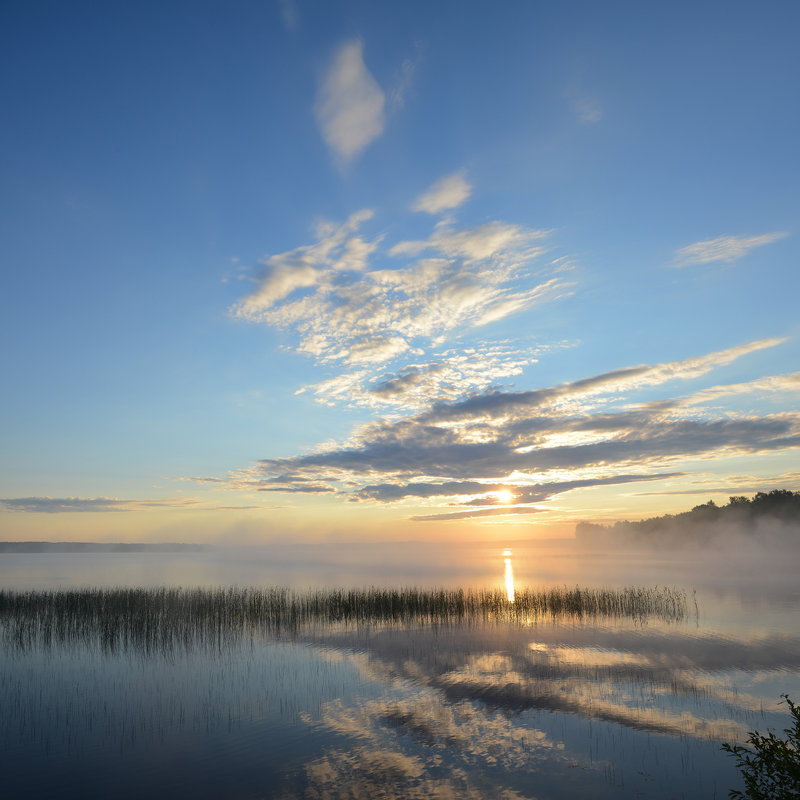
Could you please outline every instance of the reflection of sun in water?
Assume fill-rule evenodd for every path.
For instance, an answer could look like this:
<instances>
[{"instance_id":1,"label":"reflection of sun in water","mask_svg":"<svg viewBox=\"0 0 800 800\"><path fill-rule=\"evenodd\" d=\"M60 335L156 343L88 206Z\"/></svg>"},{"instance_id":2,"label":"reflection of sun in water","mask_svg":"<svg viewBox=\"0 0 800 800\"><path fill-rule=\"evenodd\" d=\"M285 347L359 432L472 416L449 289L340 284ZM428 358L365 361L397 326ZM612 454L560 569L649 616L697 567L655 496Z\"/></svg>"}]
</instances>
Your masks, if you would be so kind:
<instances>
[{"instance_id":1,"label":"reflection of sun in water","mask_svg":"<svg viewBox=\"0 0 800 800\"><path fill-rule=\"evenodd\" d=\"M514 499L514 495L511 491L507 489L503 489L496 492L496 498L499 503L508 504Z\"/></svg>"},{"instance_id":2,"label":"reflection of sun in water","mask_svg":"<svg viewBox=\"0 0 800 800\"><path fill-rule=\"evenodd\" d=\"M508 601L513 604L515 598L514 579L511 558L512 551L509 549L503 551L505 570L505 583Z\"/></svg>"}]
</instances>

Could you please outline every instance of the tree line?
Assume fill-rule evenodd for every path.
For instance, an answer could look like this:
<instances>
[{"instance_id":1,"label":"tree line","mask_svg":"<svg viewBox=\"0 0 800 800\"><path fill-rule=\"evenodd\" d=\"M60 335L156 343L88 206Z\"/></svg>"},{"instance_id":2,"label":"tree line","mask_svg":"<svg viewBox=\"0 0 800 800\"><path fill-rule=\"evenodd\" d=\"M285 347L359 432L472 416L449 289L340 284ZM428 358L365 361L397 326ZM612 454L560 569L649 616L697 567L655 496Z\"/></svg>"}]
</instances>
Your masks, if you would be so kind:
<instances>
[{"instance_id":1,"label":"tree line","mask_svg":"<svg viewBox=\"0 0 800 800\"><path fill-rule=\"evenodd\" d=\"M697 543L707 541L728 530L734 529L745 532L763 531L771 525L774 533L785 535L794 530L794 540L800 540L800 493L784 489L778 489L768 492L758 492L751 498L742 495L729 497L729 503L719 506L712 500L694 507L689 511L676 514L667 514L638 521L619 521L611 525L583 522L577 524L575 534L581 544L645 543L650 544L666 538L672 543L677 539Z\"/></svg>"}]
</instances>

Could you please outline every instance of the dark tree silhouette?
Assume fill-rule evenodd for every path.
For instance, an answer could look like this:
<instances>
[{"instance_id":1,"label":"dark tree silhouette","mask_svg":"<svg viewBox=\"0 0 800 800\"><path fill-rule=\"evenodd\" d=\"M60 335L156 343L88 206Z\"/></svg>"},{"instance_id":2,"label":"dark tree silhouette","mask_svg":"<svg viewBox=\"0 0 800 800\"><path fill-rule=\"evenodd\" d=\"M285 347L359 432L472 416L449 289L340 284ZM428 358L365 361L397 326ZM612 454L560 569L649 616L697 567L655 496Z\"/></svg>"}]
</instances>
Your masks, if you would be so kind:
<instances>
[{"instance_id":1,"label":"dark tree silhouette","mask_svg":"<svg viewBox=\"0 0 800 800\"><path fill-rule=\"evenodd\" d=\"M797 800L800 796L800 707L793 703L787 695L783 695L793 718L793 727L784 729L785 739L778 737L771 731L764 735L752 731L747 739L750 746L723 744L722 749L735 757L745 785L745 791L731 790L728 796L734 800L746 798L749 800Z\"/></svg>"}]
</instances>

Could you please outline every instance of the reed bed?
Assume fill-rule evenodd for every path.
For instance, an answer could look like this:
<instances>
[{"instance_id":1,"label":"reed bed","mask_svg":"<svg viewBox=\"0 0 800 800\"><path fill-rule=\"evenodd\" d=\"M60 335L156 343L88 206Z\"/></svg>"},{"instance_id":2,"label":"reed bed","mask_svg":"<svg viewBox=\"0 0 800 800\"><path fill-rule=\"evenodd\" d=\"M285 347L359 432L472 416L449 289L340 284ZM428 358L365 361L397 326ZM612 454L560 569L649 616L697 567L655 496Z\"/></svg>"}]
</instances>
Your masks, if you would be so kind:
<instances>
[{"instance_id":1,"label":"reed bed","mask_svg":"<svg viewBox=\"0 0 800 800\"><path fill-rule=\"evenodd\" d=\"M153 588L77 589L20 592L0 590L0 626L5 644L25 649L31 646L85 642L110 650L135 648L147 652L210 646L220 647L236 638L298 634L316 627L357 627L379 625L441 625L487 622L525 624L542 619L627 618L641 623L651 618L667 622L681 622L687 615L686 594L679 589L635 587L618 590L599 588L563 588L517 591L514 602L509 602L504 591L481 589L321 589L299 591L276 587L257 588Z\"/></svg>"}]
</instances>

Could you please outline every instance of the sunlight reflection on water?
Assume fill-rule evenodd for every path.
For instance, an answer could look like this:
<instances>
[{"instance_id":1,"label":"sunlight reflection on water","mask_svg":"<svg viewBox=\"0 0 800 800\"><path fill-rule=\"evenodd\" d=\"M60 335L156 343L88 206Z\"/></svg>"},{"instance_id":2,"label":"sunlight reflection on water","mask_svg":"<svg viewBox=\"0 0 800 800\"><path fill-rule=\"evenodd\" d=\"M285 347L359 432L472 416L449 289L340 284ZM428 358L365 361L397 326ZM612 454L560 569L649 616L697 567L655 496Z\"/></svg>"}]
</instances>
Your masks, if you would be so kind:
<instances>
[{"instance_id":1,"label":"sunlight reflection on water","mask_svg":"<svg viewBox=\"0 0 800 800\"><path fill-rule=\"evenodd\" d=\"M152 638L152 647L109 648L53 634L42 648L0 648L0 755L11 796L91 797L113 784L117 798L230 797L288 798L379 796L391 800L440 796L465 798L506 797L545 800L579 797L618 799L642 792L649 798L724 796L738 778L733 762L718 750L721 741L741 740L747 730L786 726L778 695L800 696L800 639L795 626L799 604L795 584L754 570L750 584L668 554L649 560L641 554L578 554L570 544L513 543L513 552L494 543L462 546L414 545L231 550L174 556L6 557L0 563L0 589L88 585L101 576L107 585L305 586L490 587L505 615L474 616L468 621L428 620L325 622L282 634L222 639L193 632ZM518 617L531 587L681 586L699 603L682 619L580 616Z\"/></svg>"},{"instance_id":2,"label":"sunlight reflection on water","mask_svg":"<svg viewBox=\"0 0 800 800\"><path fill-rule=\"evenodd\" d=\"M509 549L503 550L505 568L504 571L504 578L507 595L509 603L513 603L515 600L514 577L511 556L513 552Z\"/></svg>"}]
</instances>

